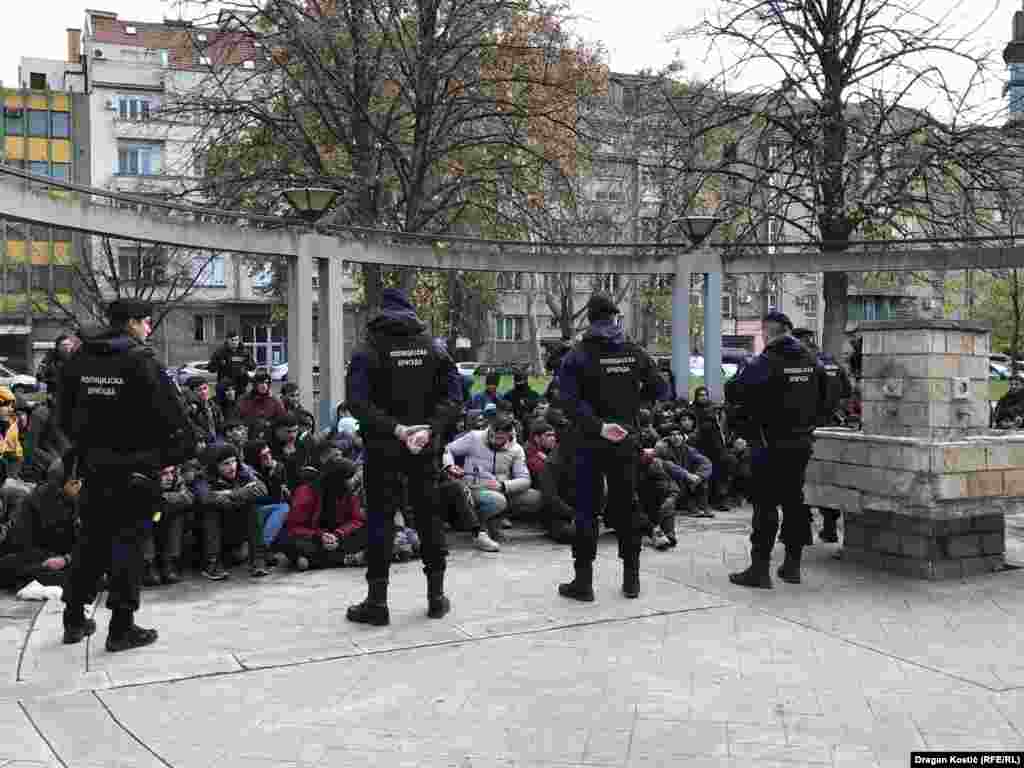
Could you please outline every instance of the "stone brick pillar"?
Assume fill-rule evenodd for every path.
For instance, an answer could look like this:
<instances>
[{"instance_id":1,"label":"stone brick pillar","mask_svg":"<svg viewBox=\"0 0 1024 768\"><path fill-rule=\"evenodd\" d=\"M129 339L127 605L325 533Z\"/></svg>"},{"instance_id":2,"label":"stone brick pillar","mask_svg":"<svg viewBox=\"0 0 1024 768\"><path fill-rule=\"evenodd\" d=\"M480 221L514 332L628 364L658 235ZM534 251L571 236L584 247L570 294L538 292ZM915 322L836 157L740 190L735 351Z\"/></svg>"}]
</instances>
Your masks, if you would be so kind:
<instances>
[{"instance_id":1,"label":"stone brick pillar","mask_svg":"<svg viewBox=\"0 0 1024 768\"><path fill-rule=\"evenodd\" d=\"M989 330L980 324L910 317L898 320L862 323L858 329L863 336L863 432L819 428L804 490L808 505L836 509L843 513L843 559L927 579L963 577L1002 569L1005 555L1005 514L1024 508L1024 433L994 433L989 430L988 368Z\"/></svg>"}]
</instances>

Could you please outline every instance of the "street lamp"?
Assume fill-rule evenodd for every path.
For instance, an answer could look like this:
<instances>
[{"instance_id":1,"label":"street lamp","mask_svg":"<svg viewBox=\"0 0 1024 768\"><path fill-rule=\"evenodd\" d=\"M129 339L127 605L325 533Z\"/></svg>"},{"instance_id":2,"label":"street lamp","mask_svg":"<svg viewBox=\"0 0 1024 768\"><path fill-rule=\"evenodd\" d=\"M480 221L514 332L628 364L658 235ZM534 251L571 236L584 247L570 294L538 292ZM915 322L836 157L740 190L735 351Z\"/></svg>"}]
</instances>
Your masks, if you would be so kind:
<instances>
[{"instance_id":1,"label":"street lamp","mask_svg":"<svg viewBox=\"0 0 1024 768\"><path fill-rule=\"evenodd\" d=\"M311 224L319 220L329 208L333 206L339 195L338 191L329 188L307 187L285 189L282 193L295 212L302 218Z\"/></svg>"},{"instance_id":2,"label":"street lamp","mask_svg":"<svg viewBox=\"0 0 1024 768\"><path fill-rule=\"evenodd\" d=\"M298 384L303 405L309 408L313 396L312 291L314 270L319 278L320 371L319 378L320 406L320 425L332 423L334 403L343 398L343 303L341 289L341 262L315 258L322 250L316 223L338 201L338 190L315 187L299 187L282 190L282 194L298 216L309 225L300 235L296 258L291 261L288 282L288 347L289 379Z\"/></svg>"},{"instance_id":3,"label":"street lamp","mask_svg":"<svg viewBox=\"0 0 1024 768\"><path fill-rule=\"evenodd\" d=\"M719 216L685 216L679 220L684 232L694 248L699 247L704 240L722 220Z\"/></svg>"},{"instance_id":4,"label":"street lamp","mask_svg":"<svg viewBox=\"0 0 1024 768\"><path fill-rule=\"evenodd\" d=\"M672 394L678 398L684 391L689 397L690 349L689 310L691 273L688 255L699 247L722 219L713 215L694 215L681 217L677 222L691 244L691 248L677 252L673 285L672 318L672 369L677 391ZM721 271L704 274L705 309L704 314L705 336L705 384L712 399L721 399L723 395L721 381Z\"/></svg>"}]
</instances>

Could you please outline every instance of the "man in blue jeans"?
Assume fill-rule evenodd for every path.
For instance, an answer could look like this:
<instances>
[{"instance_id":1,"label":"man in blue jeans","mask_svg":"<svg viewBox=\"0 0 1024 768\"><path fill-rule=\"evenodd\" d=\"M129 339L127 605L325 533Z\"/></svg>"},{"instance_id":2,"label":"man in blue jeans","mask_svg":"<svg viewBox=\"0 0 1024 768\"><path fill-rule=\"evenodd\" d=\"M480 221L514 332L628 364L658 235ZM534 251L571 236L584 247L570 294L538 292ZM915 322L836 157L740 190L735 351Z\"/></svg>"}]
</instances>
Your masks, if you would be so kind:
<instances>
[{"instance_id":1,"label":"man in blue jeans","mask_svg":"<svg viewBox=\"0 0 1024 768\"><path fill-rule=\"evenodd\" d=\"M289 507L290 491L286 483L286 473L284 464L273 457L272 450L265 440L252 440L246 443L244 450L244 462L250 466L267 487L268 496L256 500L256 511L260 517L264 544L271 549L280 536L287 518Z\"/></svg>"}]
</instances>

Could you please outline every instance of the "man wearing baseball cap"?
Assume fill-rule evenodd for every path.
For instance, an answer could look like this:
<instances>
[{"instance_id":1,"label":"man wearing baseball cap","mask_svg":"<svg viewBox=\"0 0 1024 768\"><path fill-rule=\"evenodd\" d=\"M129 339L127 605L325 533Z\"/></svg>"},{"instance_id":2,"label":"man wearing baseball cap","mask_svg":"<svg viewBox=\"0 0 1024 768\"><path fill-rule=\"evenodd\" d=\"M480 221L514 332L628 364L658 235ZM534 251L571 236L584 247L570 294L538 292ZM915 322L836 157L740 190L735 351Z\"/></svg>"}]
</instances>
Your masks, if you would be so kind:
<instances>
[{"instance_id":1,"label":"man wearing baseball cap","mask_svg":"<svg viewBox=\"0 0 1024 768\"><path fill-rule=\"evenodd\" d=\"M737 428L751 446L753 515L751 541L751 565L746 570L729 575L731 583L748 587L771 588L770 560L779 526L779 505L783 510L781 537L786 550L785 562L778 570L779 577L790 583L800 583L801 548L811 542L810 513L803 500L803 487L806 468L812 453L812 434L827 396L826 378L814 355L791 334L792 322L783 312L772 311L763 318L762 325L766 346L732 381L729 394L739 412Z\"/></svg>"}]
</instances>

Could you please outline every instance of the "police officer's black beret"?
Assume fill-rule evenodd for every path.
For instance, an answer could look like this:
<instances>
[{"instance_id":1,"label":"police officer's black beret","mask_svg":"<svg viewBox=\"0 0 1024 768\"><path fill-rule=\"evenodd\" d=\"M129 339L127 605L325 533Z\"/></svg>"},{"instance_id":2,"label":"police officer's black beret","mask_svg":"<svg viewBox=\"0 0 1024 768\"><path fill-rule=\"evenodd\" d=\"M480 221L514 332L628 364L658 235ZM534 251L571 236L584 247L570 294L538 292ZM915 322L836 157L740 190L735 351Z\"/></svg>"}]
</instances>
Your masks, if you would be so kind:
<instances>
[{"instance_id":1,"label":"police officer's black beret","mask_svg":"<svg viewBox=\"0 0 1024 768\"><path fill-rule=\"evenodd\" d=\"M773 310L763 317L763 322L773 322L785 325L792 330L793 324L789 317L781 311Z\"/></svg>"},{"instance_id":2,"label":"police officer's black beret","mask_svg":"<svg viewBox=\"0 0 1024 768\"><path fill-rule=\"evenodd\" d=\"M604 293L598 292L592 295L588 301L586 307L589 316L612 315L621 313L610 295Z\"/></svg>"},{"instance_id":3,"label":"police officer's black beret","mask_svg":"<svg viewBox=\"0 0 1024 768\"><path fill-rule=\"evenodd\" d=\"M133 299L117 299L109 304L107 312L109 318L112 323L122 323L132 319L139 319L152 316L153 306L151 302L144 301Z\"/></svg>"},{"instance_id":4,"label":"police officer's black beret","mask_svg":"<svg viewBox=\"0 0 1024 768\"><path fill-rule=\"evenodd\" d=\"M190 389L196 389L201 386L208 383L207 379L201 376L191 376L186 381L186 386Z\"/></svg>"}]
</instances>

